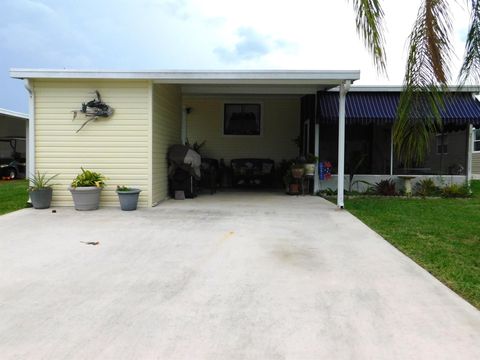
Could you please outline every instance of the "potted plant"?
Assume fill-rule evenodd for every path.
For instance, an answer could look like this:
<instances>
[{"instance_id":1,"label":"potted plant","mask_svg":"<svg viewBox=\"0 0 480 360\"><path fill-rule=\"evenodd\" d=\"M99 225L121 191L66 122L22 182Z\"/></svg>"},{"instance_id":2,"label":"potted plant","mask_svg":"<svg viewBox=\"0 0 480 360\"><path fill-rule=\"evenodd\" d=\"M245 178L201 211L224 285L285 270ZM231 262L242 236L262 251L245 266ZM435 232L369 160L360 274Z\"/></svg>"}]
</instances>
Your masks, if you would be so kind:
<instances>
[{"instance_id":1,"label":"potted plant","mask_svg":"<svg viewBox=\"0 0 480 360\"><path fill-rule=\"evenodd\" d=\"M52 189L53 184L50 183L58 174L48 177L45 173L41 173L38 171L33 177L29 177L30 185L28 189L29 194L32 205L35 209L45 209L50 207L53 192Z\"/></svg>"},{"instance_id":2,"label":"potted plant","mask_svg":"<svg viewBox=\"0 0 480 360\"><path fill-rule=\"evenodd\" d=\"M302 164L293 164L291 170L292 175L294 179L301 179L303 176L305 172L304 165Z\"/></svg>"},{"instance_id":3,"label":"potted plant","mask_svg":"<svg viewBox=\"0 0 480 360\"><path fill-rule=\"evenodd\" d=\"M303 164L297 164L293 163L287 170L283 178L286 189L287 194L296 195L300 193L300 183L303 176L304 172Z\"/></svg>"},{"instance_id":4,"label":"potted plant","mask_svg":"<svg viewBox=\"0 0 480 360\"><path fill-rule=\"evenodd\" d=\"M305 173L306 176L313 176L315 173L315 166L317 162L318 158L312 154L308 154L306 161L304 165Z\"/></svg>"},{"instance_id":5,"label":"potted plant","mask_svg":"<svg viewBox=\"0 0 480 360\"><path fill-rule=\"evenodd\" d=\"M141 191L140 189L125 187L127 186L117 186L116 192L119 198L121 210L125 211L129 211L136 210L138 202L139 195Z\"/></svg>"},{"instance_id":6,"label":"potted plant","mask_svg":"<svg viewBox=\"0 0 480 360\"><path fill-rule=\"evenodd\" d=\"M72 182L69 188L74 202L75 209L81 211L98 209L100 200L100 194L105 184L104 180L106 179L102 174L81 168L82 172L76 176L76 177Z\"/></svg>"}]
</instances>

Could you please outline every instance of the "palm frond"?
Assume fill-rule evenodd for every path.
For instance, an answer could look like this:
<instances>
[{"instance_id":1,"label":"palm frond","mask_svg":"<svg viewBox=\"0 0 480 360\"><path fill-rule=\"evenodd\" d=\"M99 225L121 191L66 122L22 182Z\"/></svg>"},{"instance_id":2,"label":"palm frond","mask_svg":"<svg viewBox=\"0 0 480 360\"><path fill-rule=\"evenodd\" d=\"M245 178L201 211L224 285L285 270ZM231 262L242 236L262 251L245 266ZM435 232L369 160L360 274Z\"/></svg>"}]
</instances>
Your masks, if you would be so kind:
<instances>
[{"instance_id":1,"label":"palm frond","mask_svg":"<svg viewBox=\"0 0 480 360\"><path fill-rule=\"evenodd\" d=\"M470 23L465 46L465 51L463 63L459 75L459 83L463 85L468 81L478 84L480 81L480 0L469 0L470 8Z\"/></svg>"},{"instance_id":2,"label":"palm frond","mask_svg":"<svg viewBox=\"0 0 480 360\"><path fill-rule=\"evenodd\" d=\"M373 56L373 60L378 72L386 75L386 59L384 33L384 13L379 0L351 0L356 14L356 23L357 33L359 34L368 50L370 51Z\"/></svg>"},{"instance_id":3,"label":"palm frond","mask_svg":"<svg viewBox=\"0 0 480 360\"><path fill-rule=\"evenodd\" d=\"M397 112L397 118L394 124L393 135L394 149L399 160L406 166L422 163L429 149L429 145L432 134L442 128L441 110L444 105L442 91L446 89L447 83L450 77L450 71L449 64L451 59L452 49L450 41L451 26L450 13L447 0L423 0L412 31L409 37L409 51L404 82L404 89L401 95Z\"/></svg>"}]
</instances>

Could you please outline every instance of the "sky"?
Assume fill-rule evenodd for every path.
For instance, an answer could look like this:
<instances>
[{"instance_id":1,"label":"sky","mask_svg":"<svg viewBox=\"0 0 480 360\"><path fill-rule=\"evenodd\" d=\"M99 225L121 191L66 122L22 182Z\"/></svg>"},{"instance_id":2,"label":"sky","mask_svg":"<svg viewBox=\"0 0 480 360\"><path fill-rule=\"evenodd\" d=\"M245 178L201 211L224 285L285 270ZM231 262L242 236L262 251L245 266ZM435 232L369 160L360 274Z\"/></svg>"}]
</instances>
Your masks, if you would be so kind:
<instances>
[{"instance_id":1,"label":"sky","mask_svg":"<svg viewBox=\"0 0 480 360\"><path fill-rule=\"evenodd\" d=\"M370 56L356 32L354 14L350 0L298 0L294 1L272 0L81 0L0 0L0 107L23 112L28 111L28 98L23 82L9 77L10 68L96 69L123 70L225 69L361 70L361 79L355 84L372 85L401 85L404 75L408 36L416 16L421 0L384 0L388 77L377 75ZM468 14L462 6L463 1L451 1L453 14L452 42L456 55L453 59L452 73L456 75L460 66L469 19Z\"/></svg>"}]
</instances>

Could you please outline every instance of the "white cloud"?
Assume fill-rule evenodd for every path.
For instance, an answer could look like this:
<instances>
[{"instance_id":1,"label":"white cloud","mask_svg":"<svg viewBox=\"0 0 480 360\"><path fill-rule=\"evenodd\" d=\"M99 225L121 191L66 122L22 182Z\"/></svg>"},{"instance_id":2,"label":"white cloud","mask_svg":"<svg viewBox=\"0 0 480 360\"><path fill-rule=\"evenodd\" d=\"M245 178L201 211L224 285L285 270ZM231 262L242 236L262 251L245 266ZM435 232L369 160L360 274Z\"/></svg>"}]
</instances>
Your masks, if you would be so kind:
<instances>
[{"instance_id":1,"label":"white cloud","mask_svg":"<svg viewBox=\"0 0 480 360\"><path fill-rule=\"evenodd\" d=\"M282 49L288 47L288 43L283 40L276 40L258 33L258 32L251 28L246 27L242 27L237 30L237 33L239 38L233 47L221 46L214 49L214 52L219 56L221 60L227 64L239 62L243 60L257 60L271 52L277 49Z\"/></svg>"}]
</instances>

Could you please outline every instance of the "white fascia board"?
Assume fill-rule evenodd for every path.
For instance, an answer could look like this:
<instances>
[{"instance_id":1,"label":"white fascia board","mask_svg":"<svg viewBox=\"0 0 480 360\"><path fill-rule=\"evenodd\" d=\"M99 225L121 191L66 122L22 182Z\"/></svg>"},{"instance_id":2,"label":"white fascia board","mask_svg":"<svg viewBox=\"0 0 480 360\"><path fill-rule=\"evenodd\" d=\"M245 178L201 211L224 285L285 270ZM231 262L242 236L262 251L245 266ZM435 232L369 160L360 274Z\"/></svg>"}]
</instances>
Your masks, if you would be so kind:
<instances>
[{"instance_id":1,"label":"white fascia board","mask_svg":"<svg viewBox=\"0 0 480 360\"><path fill-rule=\"evenodd\" d=\"M327 70L323 71L319 70L210 70L195 71L183 70L161 71L114 71L92 70L66 70L44 69L14 69L9 70L11 78L28 79L131 79L146 79L161 83L194 84L286 84L337 84L343 81L348 80L354 81L359 79L360 75L360 71L356 70L349 70L337 71Z\"/></svg>"},{"instance_id":2,"label":"white fascia board","mask_svg":"<svg viewBox=\"0 0 480 360\"><path fill-rule=\"evenodd\" d=\"M18 112L1 108L0 109L0 114L23 119L27 121L29 117L28 114Z\"/></svg>"},{"instance_id":3,"label":"white fascia board","mask_svg":"<svg viewBox=\"0 0 480 360\"><path fill-rule=\"evenodd\" d=\"M360 85L356 86L352 85L349 92L400 92L405 88L401 85ZM447 87L447 91L452 92L459 92L476 93L480 92L480 86L466 85L462 87L459 85L452 85ZM328 91L338 92L340 88L336 87Z\"/></svg>"}]
</instances>

